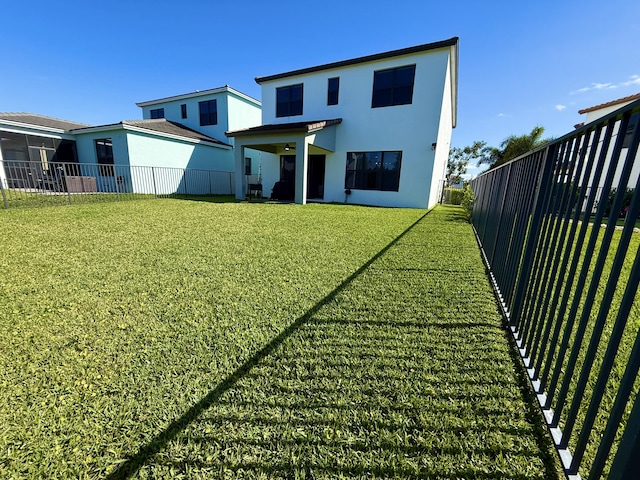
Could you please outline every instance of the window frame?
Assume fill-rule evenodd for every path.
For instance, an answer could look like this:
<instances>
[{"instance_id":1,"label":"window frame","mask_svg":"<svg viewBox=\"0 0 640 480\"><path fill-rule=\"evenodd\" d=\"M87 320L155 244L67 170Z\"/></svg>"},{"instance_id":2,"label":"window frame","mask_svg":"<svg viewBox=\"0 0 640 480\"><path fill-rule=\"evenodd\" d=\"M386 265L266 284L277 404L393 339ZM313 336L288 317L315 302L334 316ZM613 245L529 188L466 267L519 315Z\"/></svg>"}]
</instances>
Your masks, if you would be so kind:
<instances>
[{"instance_id":1,"label":"window frame","mask_svg":"<svg viewBox=\"0 0 640 480\"><path fill-rule=\"evenodd\" d=\"M244 162L245 170L245 175L251 175L252 165L252 161L251 157L245 157L245 164Z\"/></svg>"},{"instance_id":2,"label":"window frame","mask_svg":"<svg viewBox=\"0 0 640 480\"><path fill-rule=\"evenodd\" d=\"M327 79L327 105L330 106L334 105L338 105L339 101L339 97L340 77L332 77ZM332 80L335 84L332 89Z\"/></svg>"},{"instance_id":3,"label":"window frame","mask_svg":"<svg viewBox=\"0 0 640 480\"><path fill-rule=\"evenodd\" d=\"M304 107L304 83L299 83L297 84L289 85L276 88L276 117L286 117L303 115ZM300 91L299 98L298 100L297 93L298 88ZM294 92L297 95L292 99L291 97Z\"/></svg>"},{"instance_id":4,"label":"window frame","mask_svg":"<svg viewBox=\"0 0 640 480\"><path fill-rule=\"evenodd\" d=\"M398 192L399 190L403 151L394 151L347 152L345 179L345 189L358 190L381 191L387 191ZM373 169L369 167L371 160L375 160L375 154L380 156L379 167ZM393 161L397 162L397 167L393 169L384 168L387 163ZM395 156L394 160L390 156Z\"/></svg>"},{"instance_id":5,"label":"window frame","mask_svg":"<svg viewBox=\"0 0 640 480\"><path fill-rule=\"evenodd\" d=\"M113 142L112 138L108 137L106 138L94 139L94 144L96 151L97 162L99 170L100 176L115 176L113 148ZM100 144L104 146L103 150L104 154L101 154Z\"/></svg>"},{"instance_id":6,"label":"window frame","mask_svg":"<svg viewBox=\"0 0 640 480\"><path fill-rule=\"evenodd\" d=\"M150 109L150 118L153 119L161 119L165 118L165 115L164 108L159 108L155 109Z\"/></svg>"},{"instance_id":7,"label":"window frame","mask_svg":"<svg viewBox=\"0 0 640 480\"><path fill-rule=\"evenodd\" d=\"M217 99L212 99L199 102L198 103L200 126L218 125L217 104ZM203 113L203 109L206 105L208 111L204 112ZM214 107L212 112L211 106L215 106Z\"/></svg>"},{"instance_id":8,"label":"window frame","mask_svg":"<svg viewBox=\"0 0 640 480\"><path fill-rule=\"evenodd\" d=\"M415 82L416 63L409 65L405 65L374 71L374 75L372 91L372 108L379 108L391 106L406 105L413 103L413 94ZM411 76L411 82L404 82L402 77L403 71L408 69L412 69ZM385 75L391 75L391 79L390 84L386 84Z\"/></svg>"},{"instance_id":9,"label":"window frame","mask_svg":"<svg viewBox=\"0 0 640 480\"><path fill-rule=\"evenodd\" d=\"M182 119L186 119L187 117L187 104L182 104L180 105L181 111L181 117Z\"/></svg>"}]
</instances>

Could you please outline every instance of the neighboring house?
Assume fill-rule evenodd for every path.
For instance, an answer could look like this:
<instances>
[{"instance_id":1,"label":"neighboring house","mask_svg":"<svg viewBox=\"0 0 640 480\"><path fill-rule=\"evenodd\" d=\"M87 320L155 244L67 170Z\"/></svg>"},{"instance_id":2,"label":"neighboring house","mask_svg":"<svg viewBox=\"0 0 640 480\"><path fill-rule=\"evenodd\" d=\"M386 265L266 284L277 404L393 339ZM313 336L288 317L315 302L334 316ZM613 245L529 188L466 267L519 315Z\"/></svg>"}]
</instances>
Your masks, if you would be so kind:
<instances>
[{"instance_id":1,"label":"neighboring house","mask_svg":"<svg viewBox=\"0 0 640 480\"><path fill-rule=\"evenodd\" d=\"M153 100L135 103L142 109L143 119L166 119L216 139L221 140L233 147L233 139L227 139L224 133L230 130L242 129L260 125L261 121L261 102L228 86L194 92ZM245 152L248 168L240 173L244 177L246 173L257 174L262 157L261 152L248 150ZM220 168L226 171L233 171L235 167L235 161L233 151L229 150L225 153L216 155L216 169Z\"/></svg>"},{"instance_id":2,"label":"neighboring house","mask_svg":"<svg viewBox=\"0 0 640 480\"><path fill-rule=\"evenodd\" d=\"M231 129L226 134L235 140L236 197L243 198L246 187L244 174L246 150L253 149L274 154L273 160L262 160L262 181L266 194L272 189L279 198L290 198L303 205L307 200L403 207L428 208L437 202L443 185L452 129L456 125L458 38L448 40L257 78L256 82L262 86L262 125L251 128Z\"/></svg>"},{"instance_id":3,"label":"neighboring house","mask_svg":"<svg viewBox=\"0 0 640 480\"><path fill-rule=\"evenodd\" d=\"M75 176L90 180L88 190L83 185L83 191L152 193L170 193L184 190L188 182L190 193L207 193L213 191L233 192L235 188L234 176L235 162L232 142L223 133L230 128L246 128L260 124L260 102L229 87L224 87L138 103L143 111L144 120L128 120L113 124L93 126L27 113L0 113L0 160L4 159L5 169L0 168L0 180L10 188L46 188L46 184L59 180L60 172L49 172L49 162L65 162L78 167L67 167L66 176ZM245 154L248 167L241 175L256 182L263 153L247 150ZM188 174L164 171L162 182L149 182L143 173L142 167L170 167L189 170ZM223 172L227 175L207 174L205 179L202 170ZM217 183L224 182L224 188L215 188Z\"/></svg>"},{"instance_id":4,"label":"neighboring house","mask_svg":"<svg viewBox=\"0 0 640 480\"><path fill-rule=\"evenodd\" d=\"M78 158L75 137L70 131L77 128L82 128L88 126L84 124L45 116L21 112L23 113L0 113L0 160L4 166L0 171L0 181L5 186L11 188L42 188L45 180L54 174L50 169L50 163L57 162L78 163Z\"/></svg>"},{"instance_id":5,"label":"neighboring house","mask_svg":"<svg viewBox=\"0 0 640 480\"><path fill-rule=\"evenodd\" d=\"M585 122L579 125L581 126L587 124L619 109L639 99L640 99L640 93L632 95L583 109L578 111L579 115L586 114Z\"/></svg>"},{"instance_id":6,"label":"neighboring house","mask_svg":"<svg viewBox=\"0 0 640 480\"><path fill-rule=\"evenodd\" d=\"M115 124L81 128L70 131L75 137L80 164L98 165L99 169L81 168L81 175L95 177L98 191L111 192L161 193L165 194L184 190L185 177L180 173L172 175L165 173L162 182L149 182L148 177L154 174L136 175L137 172L143 173L143 169L130 167L172 167L180 170L185 169L213 170L223 172L231 172L232 146L226 143L198 132L178 123L162 119L151 120L128 120ZM201 182L196 181L197 172L189 173L191 193L207 193L211 190L208 179Z\"/></svg>"},{"instance_id":7,"label":"neighboring house","mask_svg":"<svg viewBox=\"0 0 640 480\"><path fill-rule=\"evenodd\" d=\"M576 125L576 127L580 127L586 124L593 122L634 102L640 101L640 93L632 95L611 101L594 106L579 110L578 114L587 114L584 123ZM621 168L620 163L624 162L633 134L639 123L637 116L632 116L625 133L620 158L620 162L613 179L612 188L617 188L621 174ZM640 162L636 157L630 176L630 181L626 188L634 188L640 172ZM598 188L603 188L606 179L603 175L598 182ZM593 173L589 183L593 184ZM606 161L610 162L610 155ZM608 171L606 165L604 171ZM618 137L615 135L614 140Z\"/></svg>"}]
</instances>

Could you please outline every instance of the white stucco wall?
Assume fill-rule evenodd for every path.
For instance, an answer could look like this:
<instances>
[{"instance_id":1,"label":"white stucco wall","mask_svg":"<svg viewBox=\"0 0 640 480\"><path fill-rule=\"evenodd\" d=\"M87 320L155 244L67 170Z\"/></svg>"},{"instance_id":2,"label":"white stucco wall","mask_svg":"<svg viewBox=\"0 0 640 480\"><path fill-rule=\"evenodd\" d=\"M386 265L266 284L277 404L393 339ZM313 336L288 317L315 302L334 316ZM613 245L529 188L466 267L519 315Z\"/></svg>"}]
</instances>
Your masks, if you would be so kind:
<instances>
[{"instance_id":1,"label":"white stucco wall","mask_svg":"<svg viewBox=\"0 0 640 480\"><path fill-rule=\"evenodd\" d=\"M347 202L374 205L425 208L433 204L433 171L436 152L431 149L432 143L443 141L443 150L450 139L452 126L449 113L448 123L441 119L441 114L447 105L443 105L444 86L450 60L450 48L389 58L382 60L273 80L262 84L263 124L342 118L343 122L337 126L335 153L327 153L325 181L325 201L345 202L344 188L347 152L380 151L402 151L402 162L399 192L390 192L367 190L353 190ZM375 108L371 107L374 71L416 64L413 99L412 104ZM303 116L276 117L276 87L304 83ZM327 79L340 76L339 99L338 105L327 106Z\"/></svg>"},{"instance_id":2,"label":"white stucco wall","mask_svg":"<svg viewBox=\"0 0 640 480\"><path fill-rule=\"evenodd\" d=\"M451 127L452 123L452 104L450 75L451 75L450 69L448 65L445 80L443 86L443 92L442 107L440 117L440 123L436 147L433 174L431 177L431 182L428 207L434 206L440 199L444 183L451 141L452 131Z\"/></svg>"},{"instance_id":3,"label":"white stucco wall","mask_svg":"<svg viewBox=\"0 0 640 480\"><path fill-rule=\"evenodd\" d=\"M601 108L593 111L587 112L585 120L585 124L589 123L600 118L605 116L633 102L633 100L627 102L623 102L615 105Z\"/></svg>"}]
</instances>

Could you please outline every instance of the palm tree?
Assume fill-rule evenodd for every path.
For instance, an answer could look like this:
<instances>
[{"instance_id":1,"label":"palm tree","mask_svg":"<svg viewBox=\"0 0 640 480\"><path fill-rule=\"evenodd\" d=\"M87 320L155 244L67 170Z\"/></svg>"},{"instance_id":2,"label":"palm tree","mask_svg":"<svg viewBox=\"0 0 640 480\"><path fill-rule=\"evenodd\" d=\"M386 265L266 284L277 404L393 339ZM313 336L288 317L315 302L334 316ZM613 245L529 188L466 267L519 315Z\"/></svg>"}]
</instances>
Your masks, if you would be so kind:
<instances>
[{"instance_id":1,"label":"palm tree","mask_svg":"<svg viewBox=\"0 0 640 480\"><path fill-rule=\"evenodd\" d=\"M541 138L544 132L544 127L540 126L535 126L530 133L518 136L514 135L509 136L500 144L500 148L495 151L495 162L491 164L490 168L494 168L508 161L518 157L548 142L548 140Z\"/></svg>"}]
</instances>

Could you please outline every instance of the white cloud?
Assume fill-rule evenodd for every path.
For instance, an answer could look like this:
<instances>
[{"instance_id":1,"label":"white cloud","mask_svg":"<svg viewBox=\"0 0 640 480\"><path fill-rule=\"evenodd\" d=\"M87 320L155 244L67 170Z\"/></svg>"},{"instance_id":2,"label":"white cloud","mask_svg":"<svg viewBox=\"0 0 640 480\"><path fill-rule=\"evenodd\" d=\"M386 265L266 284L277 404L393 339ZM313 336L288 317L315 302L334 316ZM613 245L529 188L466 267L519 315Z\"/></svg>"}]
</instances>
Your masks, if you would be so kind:
<instances>
[{"instance_id":1,"label":"white cloud","mask_svg":"<svg viewBox=\"0 0 640 480\"><path fill-rule=\"evenodd\" d=\"M607 89L616 88L613 84L609 82L610 83L592 83L592 88L598 90Z\"/></svg>"},{"instance_id":2,"label":"white cloud","mask_svg":"<svg viewBox=\"0 0 640 480\"><path fill-rule=\"evenodd\" d=\"M569 92L570 95L573 95L587 92L593 90L610 90L628 86L636 85L640 85L640 75L631 75L628 81L620 82L615 84L611 82L602 83L594 82L589 86L580 88L574 91Z\"/></svg>"},{"instance_id":3,"label":"white cloud","mask_svg":"<svg viewBox=\"0 0 640 480\"><path fill-rule=\"evenodd\" d=\"M567 107L565 105L559 104L555 106L555 109L558 111L562 111L566 109Z\"/></svg>"},{"instance_id":4,"label":"white cloud","mask_svg":"<svg viewBox=\"0 0 640 480\"><path fill-rule=\"evenodd\" d=\"M623 86L640 85L640 76L638 75L632 75L631 77L630 75L630 80L622 83Z\"/></svg>"},{"instance_id":5,"label":"white cloud","mask_svg":"<svg viewBox=\"0 0 640 480\"><path fill-rule=\"evenodd\" d=\"M498 116L498 117L503 118L501 117L506 117L507 115L503 113L499 113Z\"/></svg>"},{"instance_id":6,"label":"white cloud","mask_svg":"<svg viewBox=\"0 0 640 480\"><path fill-rule=\"evenodd\" d=\"M588 91L591 89L588 87L584 87L574 91L570 92L571 95L579 93L583 93Z\"/></svg>"}]
</instances>

